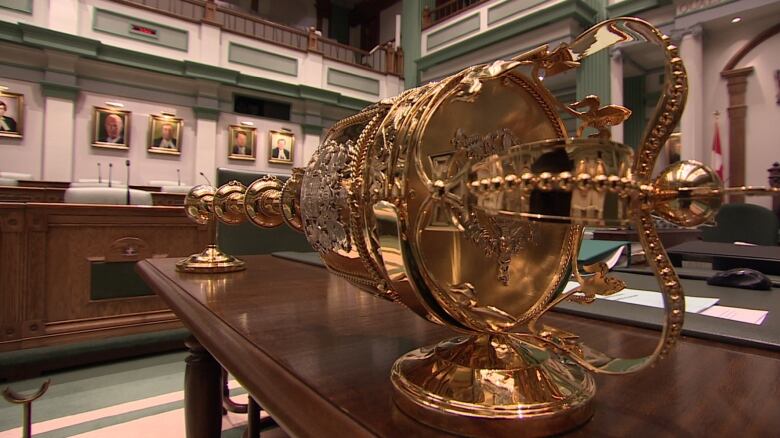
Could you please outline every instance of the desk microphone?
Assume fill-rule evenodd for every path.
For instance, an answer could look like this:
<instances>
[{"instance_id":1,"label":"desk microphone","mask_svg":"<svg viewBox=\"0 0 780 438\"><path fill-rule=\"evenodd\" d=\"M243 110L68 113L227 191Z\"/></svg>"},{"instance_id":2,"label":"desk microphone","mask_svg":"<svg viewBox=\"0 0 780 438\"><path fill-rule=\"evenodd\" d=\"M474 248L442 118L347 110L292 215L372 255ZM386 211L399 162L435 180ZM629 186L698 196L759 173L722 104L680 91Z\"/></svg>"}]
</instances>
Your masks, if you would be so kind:
<instances>
[{"instance_id":1,"label":"desk microphone","mask_svg":"<svg viewBox=\"0 0 780 438\"><path fill-rule=\"evenodd\" d=\"M176 169L177 171L177 185L180 186L181 186L180 171L180 169Z\"/></svg>"},{"instance_id":2,"label":"desk microphone","mask_svg":"<svg viewBox=\"0 0 780 438\"><path fill-rule=\"evenodd\" d=\"M109 163L109 172L108 177L109 175L108 182L108 187L112 187L112 170L113 164L111 163Z\"/></svg>"},{"instance_id":3,"label":"desk microphone","mask_svg":"<svg viewBox=\"0 0 780 438\"><path fill-rule=\"evenodd\" d=\"M198 173L201 175L199 176L201 176L205 179L209 186L213 185L211 183L204 173L202 171Z\"/></svg>"},{"instance_id":4,"label":"desk microphone","mask_svg":"<svg viewBox=\"0 0 780 438\"><path fill-rule=\"evenodd\" d=\"M125 162L126 166L126 205L130 205L130 188L129 184L130 180L129 176L130 166L130 161L128 158Z\"/></svg>"},{"instance_id":5,"label":"desk microphone","mask_svg":"<svg viewBox=\"0 0 780 438\"><path fill-rule=\"evenodd\" d=\"M100 184L102 183L101 168L101 163L99 162L97 163L98 173L98 184Z\"/></svg>"}]
</instances>

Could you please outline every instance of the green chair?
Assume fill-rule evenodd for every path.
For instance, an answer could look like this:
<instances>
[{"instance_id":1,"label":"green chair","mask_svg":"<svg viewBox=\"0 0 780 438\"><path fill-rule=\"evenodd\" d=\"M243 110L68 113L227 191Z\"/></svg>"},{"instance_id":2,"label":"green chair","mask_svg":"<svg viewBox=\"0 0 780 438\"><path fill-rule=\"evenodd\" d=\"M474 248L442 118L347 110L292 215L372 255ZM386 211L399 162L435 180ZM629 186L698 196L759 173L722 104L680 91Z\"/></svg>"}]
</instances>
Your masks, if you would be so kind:
<instances>
[{"instance_id":1,"label":"green chair","mask_svg":"<svg viewBox=\"0 0 780 438\"><path fill-rule=\"evenodd\" d=\"M232 225L218 224L218 243L221 249L229 254L234 255L268 254L280 251L288 251L309 252L313 251L304 235L293 230L284 224L272 229L262 229L248 222L238 225ZM233 180L237 180L247 186L257 179L269 174L265 173L219 168L217 172L217 185L219 186ZM284 181L287 177L278 177Z\"/></svg>"},{"instance_id":2,"label":"green chair","mask_svg":"<svg viewBox=\"0 0 780 438\"><path fill-rule=\"evenodd\" d=\"M727 204L722 206L715 218L716 226L702 226L702 240L712 242L745 242L760 245L778 245L778 230L780 226L778 219L772 211L764 207L752 204Z\"/></svg>"}]
</instances>

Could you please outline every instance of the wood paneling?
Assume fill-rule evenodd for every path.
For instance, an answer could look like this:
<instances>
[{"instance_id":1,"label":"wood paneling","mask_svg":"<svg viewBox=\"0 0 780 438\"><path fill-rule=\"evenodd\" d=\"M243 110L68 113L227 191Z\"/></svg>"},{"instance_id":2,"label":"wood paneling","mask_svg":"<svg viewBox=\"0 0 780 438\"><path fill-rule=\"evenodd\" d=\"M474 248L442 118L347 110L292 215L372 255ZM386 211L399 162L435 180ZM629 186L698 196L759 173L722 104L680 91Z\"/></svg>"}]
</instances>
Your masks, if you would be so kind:
<instances>
[{"instance_id":1,"label":"wood paneling","mask_svg":"<svg viewBox=\"0 0 780 438\"><path fill-rule=\"evenodd\" d=\"M176 318L159 298L152 296L91 300L91 264L95 262L134 262L148 258L185 256L201 250L208 242L207 228L193 223L186 218L182 207L161 207L20 203L0 203L0 285L2 289L0 296L0 351L4 351L155 330L178 326Z\"/></svg>"},{"instance_id":2,"label":"wood paneling","mask_svg":"<svg viewBox=\"0 0 780 438\"><path fill-rule=\"evenodd\" d=\"M50 203L63 202L64 196L65 188L33 187L9 186L0 186L0 202L48 202Z\"/></svg>"}]
</instances>

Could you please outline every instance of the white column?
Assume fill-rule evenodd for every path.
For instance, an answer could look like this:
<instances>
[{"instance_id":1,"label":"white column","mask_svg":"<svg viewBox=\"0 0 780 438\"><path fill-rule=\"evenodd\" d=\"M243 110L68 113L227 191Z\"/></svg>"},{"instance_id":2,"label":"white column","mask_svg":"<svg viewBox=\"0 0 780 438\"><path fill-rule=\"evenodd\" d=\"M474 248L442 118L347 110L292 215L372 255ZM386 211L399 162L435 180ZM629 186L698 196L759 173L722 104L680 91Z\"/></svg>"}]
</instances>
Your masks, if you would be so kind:
<instances>
[{"instance_id":1,"label":"white column","mask_svg":"<svg viewBox=\"0 0 780 438\"><path fill-rule=\"evenodd\" d=\"M71 100L54 97L45 97L45 104L43 142L43 152L42 179L50 181L71 181L73 176L74 134L74 117L75 103Z\"/></svg>"},{"instance_id":2,"label":"white column","mask_svg":"<svg viewBox=\"0 0 780 438\"><path fill-rule=\"evenodd\" d=\"M299 166L306 167L315 151L320 144L321 138L321 134L303 133L303 159Z\"/></svg>"},{"instance_id":3,"label":"white column","mask_svg":"<svg viewBox=\"0 0 780 438\"><path fill-rule=\"evenodd\" d=\"M52 30L73 34L79 34L78 24L79 10L79 0L58 0L54 1L49 1L48 9L48 27Z\"/></svg>"},{"instance_id":4,"label":"white column","mask_svg":"<svg viewBox=\"0 0 780 438\"><path fill-rule=\"evenodd\" d=\"M683 34L680 46L680 53L685 62L688 78L688 93L686 106L680 122L680 127L682 147L681 156L683 160L690 159L707 162L705 158L707 147L704 143L703 112L703 86L704 82L703 71L703 57L702 28L698 25L689 29Z\"/></svg>"},{"instance_id":5,"label":"white column","mask_svg":"<svg viewBox=\"0 0 780 438\"><path fill-rule=\"evenodd\" d=\"M311 52L307 52L303 59L298 74L298 79L302 84L318 88L326 88L327 81L323 57L322 55Z\"/></svg>"},{"instance_id":6,"label":"white column","mask_svg":"<svg viewBox=\"0 0 780 438\"><path fill-rule=\"evenodd\" d=\"M221 50L221 41L220 28L211 24L201 23L200 28L200 57L199 62L210 65L217 66L223 65L220 58Z\"/></svg>"},{"instance_id":7,"label":"white column","mask_svg":"<svg viewBox=\"0 0 780 438\"><path fill-rule=\"evenodd\" d=\"M612 51L611 56L610 77L611 75L610 102L613 105L623 105L624 85L622 52L619 49ZM613 141L620 143L624 142L624 124L620 124L611 128L611 136Z\"/></svg>"},{"instance_id":8,"label":"white column","mask_svg":"<svg viewBox=\"0 0 780 438\"><path fill-rule=\"evenodd\" d=\"M197 118L196 123L195 167L195 179L200 184L205 182L201 180L200 171L207 177L212 184L216 184L216 163L217 145L218 141L217 136L217 120L202 118Z\"/></svg>"}]
</instances>

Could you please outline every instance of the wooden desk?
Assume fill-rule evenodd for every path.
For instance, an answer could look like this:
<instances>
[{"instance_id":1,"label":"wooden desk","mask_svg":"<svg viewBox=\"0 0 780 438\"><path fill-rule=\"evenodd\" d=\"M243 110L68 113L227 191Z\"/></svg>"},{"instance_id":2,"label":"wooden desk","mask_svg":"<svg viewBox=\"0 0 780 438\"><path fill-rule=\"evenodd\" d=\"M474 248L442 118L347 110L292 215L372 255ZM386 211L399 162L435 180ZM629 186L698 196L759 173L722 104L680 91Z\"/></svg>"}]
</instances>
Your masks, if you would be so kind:
<instances>
[{"instance_id":1,"label":"wooden desk","mask_svg":"<svg viewBox=\"0 0 780 438\"><path fill-rule=\"evenodd\" d=\"M153 200L153 204L157 206L175 206L180 207L184 205L186 194L182 193L158 192L152 192L151 195Z\"/></svg>"},{"instance_id":2,"label":"wooden desk","mask_svg":"<svg viewBox=\"0 0 780 438\"><path fill-rule=\"evenodd\" d=\"M0 202L31 202L62 203L64 200L64 195L66 188L31 187L13 186L0 186Z\"/></svg>"},{"instance_id":3,"label":"wooden desk","mask_svg":"<svg viewBox=\"0 0 780 438\"><path fill-rule=\"evenodd\" d=\"M701 239L701 232L697 229L659 229L658 233L663 245L667 248L684 242ZM622 240L634 242L640 241L636 230L620 230L596 229L593 233L593 239L598 240Z\"/></svg>"},{"instance_id":4,"label":"wooden desk","mask_svg":"<svg viewBox=\"0 0 780 438\"><path fill-rule=\"evenodd\" d=\"M20 187L28 187L51 188L57 188L66 189L70 187L70 182L56 181L50 181L28 180L19 180L18 183Z\"/></svg>"},{"instance_id":5,"label":"wooden desk","mask_svg":"<svg viewBox=\"0 0 780 438\"><path fill-rule=\"evenodd\" d=\"M750 268L758 270L765 274L780 275L780 246L744 245L738 245L730 243L695 241L690 241L668 248L667 251L674 266L682 266L682 260L713 262L713 269L723 270L735 268Z\"/></svg>"},{"instance_id":6,"label":"wooden desk","mask_svg":"<svg viewBox=\"0 0 780 438\"><path fill-rule=\"evenodd\" d=\"M153 331L180 327L179 321L160 298L147 289L141 293L121 289L129 279L144 285L133 271L135 261L151 257L185 256L202 250L209 240L207 227L193 223L185 216L183 207L126 206L31 203L0 203L0 352Z\"/></svg>"},{"instance_id":7,"label":"wooden desk","mask_svg":"<svg viewBox=\"0 0 780 438\"><path fill-rule=\"evenodd\" d=\"M213 436L219 425L219 370L209 352L237 378L280 425L293 436L445 436L400 413L392 401L389 374L392 363L404 353L454 335L448 330L423 320L401 306L364 293L321 268L265 256L245 256L249 268L244 272L211 276L176 273L173 258L141 261L136 268L155 291L167 302L208 351L194 347L188 361L185 408L189 437ZM776 395L780 382L780 353L684 338L669 358L649 370L635 375L619 377L598 376L594 418L569 436L707 436L716 431L717 435L764 436L780 431L780 403ZM656 340L657 332L554 313L545 322L581 334L596 347L622 354L640 355L649 350Z\"/></svg>"}]
</instances>

